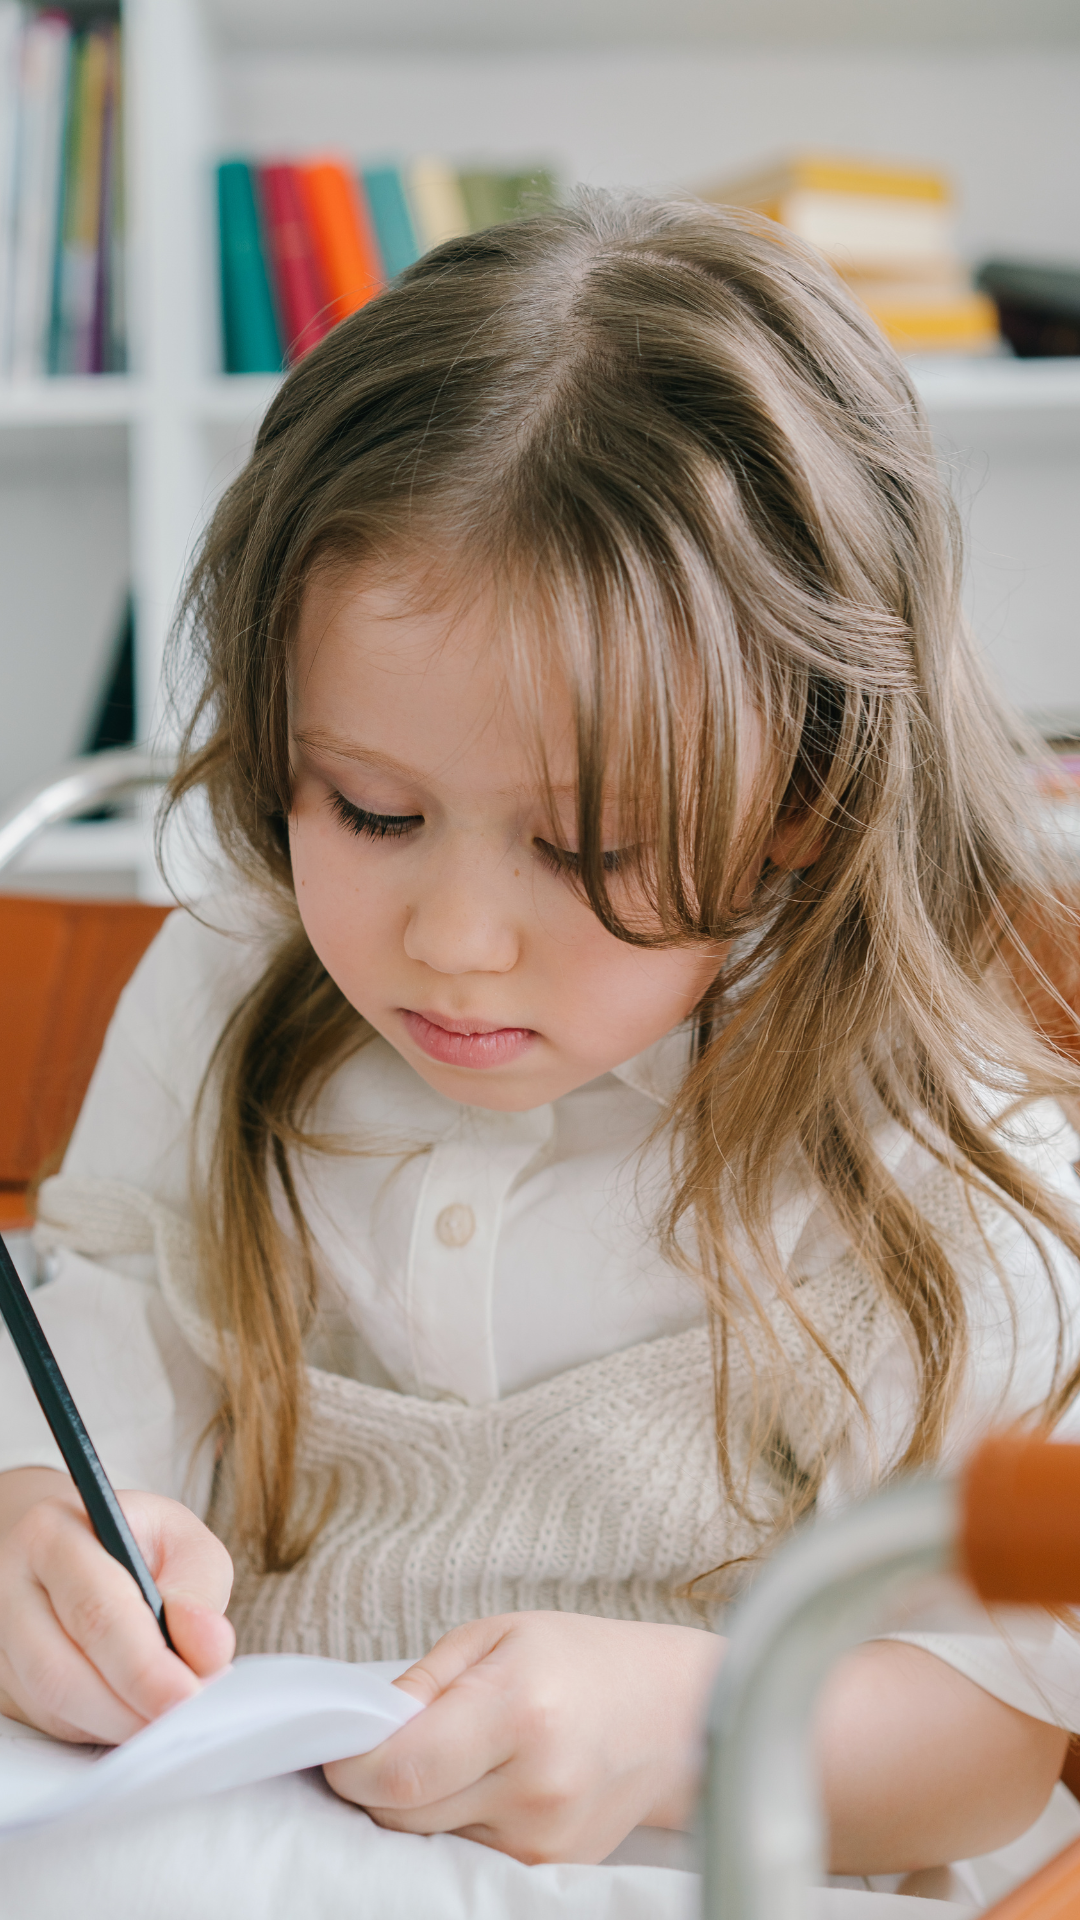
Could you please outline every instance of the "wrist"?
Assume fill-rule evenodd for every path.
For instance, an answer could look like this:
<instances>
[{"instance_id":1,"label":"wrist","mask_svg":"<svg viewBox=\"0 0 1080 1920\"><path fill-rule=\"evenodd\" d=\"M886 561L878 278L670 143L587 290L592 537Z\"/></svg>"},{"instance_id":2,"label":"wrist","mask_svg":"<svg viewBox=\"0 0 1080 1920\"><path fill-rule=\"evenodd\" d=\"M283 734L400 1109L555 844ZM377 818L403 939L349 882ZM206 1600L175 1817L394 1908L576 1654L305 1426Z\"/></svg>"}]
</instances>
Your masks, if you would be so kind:
<instances>
[{"instance_id":1,"label":"wrist","mask_svg":"<svg viewBox=\"0 0 1080 1920\"><path fill-rule=\"evenodd\" d=\"M672 1637L666 1673L664 1751L657 1769L656 1793L640 1824L683 1831L692 1828L700 1795L704 1765L708 1704L727 1645L726 1639L707 1630L692 1628L661 1629Z\"/></svg>"}]
</instances>

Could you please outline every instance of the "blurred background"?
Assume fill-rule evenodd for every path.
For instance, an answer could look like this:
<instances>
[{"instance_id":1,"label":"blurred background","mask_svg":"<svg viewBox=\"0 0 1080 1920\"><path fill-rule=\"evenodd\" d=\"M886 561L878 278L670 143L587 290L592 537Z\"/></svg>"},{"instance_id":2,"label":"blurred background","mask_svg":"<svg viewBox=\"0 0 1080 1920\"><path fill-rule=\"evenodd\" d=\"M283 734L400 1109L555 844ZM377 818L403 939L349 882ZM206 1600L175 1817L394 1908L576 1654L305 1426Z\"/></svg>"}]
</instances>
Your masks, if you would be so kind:
<instances>
[{"instance_id":1,"label":"blurred background","mask_svg":"<svg viewBox=\"0 0 1080 1920\"><path fill-rule=\"evenodd\" d=\"M1080 9L1074 0L552 0L139 0L118 7L43 9L0 0L0 809L75 753L148 738L160 722L161 653L184 562L215 497L241 461L282 366L428 244L586 183L691 192L758 207L801 231L843 270L916 371L969 533L968 601L982 645L1012 695L1056 744L1066 787L1077 771L1070 749L1080 730ZM49 829L4 876L5 888L159 898L145 808Z\"/></svg>"}]
</instances>

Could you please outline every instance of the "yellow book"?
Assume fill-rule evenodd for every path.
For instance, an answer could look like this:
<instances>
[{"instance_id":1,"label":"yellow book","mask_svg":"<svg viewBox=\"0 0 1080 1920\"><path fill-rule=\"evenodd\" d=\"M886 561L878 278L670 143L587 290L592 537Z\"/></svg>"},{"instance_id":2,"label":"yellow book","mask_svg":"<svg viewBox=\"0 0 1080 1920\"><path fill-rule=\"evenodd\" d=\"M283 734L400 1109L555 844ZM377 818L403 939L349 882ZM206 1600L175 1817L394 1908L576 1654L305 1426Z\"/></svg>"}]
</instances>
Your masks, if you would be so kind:
<instances>
[{"instance_id":1,"label":"yellow book","mask_svg":"<svg viewBox=\"0 0 1080 1920\"><path fill-rule=\"evenodd\" d=\"M736 179L725 187L729 204L757 205L763 200L777 200L796 190L901 198L948 204L953 196L947 177L935 170L834 155L803 153L787 156L754 173Z\"/></svg>"},{"instance_id":2,"label":"yellow book","mask_svg":"<svg viewBox=\"0 0 1080 1920\"><path fill-rule=\"evenodd\" d=\"M701 196L714 204L745 207L783 224L845 271L897 276L937 270L953 256L952 196L947 179L936 171L824 155L798 154L748 176L707 186Z\"/></svg>"},{"instance_id":3,"label":"yellow book","mask_svg":"<svg viewBox=\"0 0 1080 1920\"><path fill-rule=\"evenodd\" d=\"M895 348L902 353L935 352L984 353L993 351L1000 342L997 308L987 294L969 288L935 294L916 283L863 283L852 281L852 289Z\"/></svg>"}]
</instances>

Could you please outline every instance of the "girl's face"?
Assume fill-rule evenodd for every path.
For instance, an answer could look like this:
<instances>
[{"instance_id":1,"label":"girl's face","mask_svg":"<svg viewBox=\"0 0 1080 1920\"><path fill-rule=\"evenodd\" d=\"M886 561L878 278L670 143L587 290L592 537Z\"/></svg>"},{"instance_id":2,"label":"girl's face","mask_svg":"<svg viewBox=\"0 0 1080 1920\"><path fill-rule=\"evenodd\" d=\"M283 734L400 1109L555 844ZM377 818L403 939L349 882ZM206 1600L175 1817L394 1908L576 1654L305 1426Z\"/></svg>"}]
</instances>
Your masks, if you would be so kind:
<instances>
[{"instance_id":1,"label":"girl's face","mask_svg":"<svg viewBox=\"0 0 1080 1920\"><path fill-rule=\"evenodd\" d=\"M347 999L431 1086L451 1099L495 1110L521 1111L547 1103L638 1054L689 1014L718 970L722 949L638 949L608 933L572 886L575 757L568 702L553 698L541 721L560 822L555 836L535 773L534 745L515 721L488 599L482 593L466 612L416 611L404 587L366 585L358 573L314 580L304 594L289 698L293 794L289 832L299 912L314 949ZM614 812L606 824L605 848L618 849L618 820Z\"/></svg>"}]
</instances>

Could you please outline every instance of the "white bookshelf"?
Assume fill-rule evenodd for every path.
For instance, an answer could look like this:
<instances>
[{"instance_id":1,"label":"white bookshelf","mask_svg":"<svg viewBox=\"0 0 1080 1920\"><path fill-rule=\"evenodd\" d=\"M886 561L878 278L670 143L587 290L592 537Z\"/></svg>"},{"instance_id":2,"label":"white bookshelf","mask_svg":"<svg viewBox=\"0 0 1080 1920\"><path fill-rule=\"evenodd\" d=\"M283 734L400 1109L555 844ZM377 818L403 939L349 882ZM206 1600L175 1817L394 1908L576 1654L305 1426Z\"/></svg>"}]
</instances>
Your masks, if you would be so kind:
<instances>
[{"instance_id":1,"label":"white bookshelf","mask_svg":"<svg viewBox=\"0 0 1080 1920\"><path fill-rule=\"evenodd\" d=\"M801 0L766 0L703 12L696 0L564 0L541 14L488 0L404 0L398 9L353 0L125 0L131 372L127 376L0 385L0 585L15 653L25 632L25 652L0 706L0 800L77 744L124 581L134 581L141 728L158 727L161 656L184 565L214 500L242 460L276 382L220 373L213 167L220 155L339 147L360 156L440 151L453 160L552 159L565 179L659 190L707 179L793 143L909 154L953 167L965 211L961 240L972 256L994 250L1080 257L1080 122L1069 108L1080 82L1080 39L1056 45L1061 15L1048 0L1005 0L987 24L968 8L962 49L934 46L941 10L922 0L905 11L840 0L811 45ZM1000 361L922 361L915 370L971 526L972 606L991 655L1020 704L1080 722L1080 640L1074 528L1080 521L1080 362ZM144 827L124 823L56 830L26 856L27 876L128 872L141 892L151 889ZM1052 126L1053 182L1047 187L1047 126Z\"/></svg>"},{"instance_id":2,"label":"white bookshelf","mask_svg":"<svg viewBox=\"0 0 1080 1920\"><path fill-rule=\"evenodd\" d=\"M60 426L77 430L86 425L105 424L127 425L140 415L145 399L142 383L129 375L104 375L91 378L79 376L34 379L20 382L0 381L0 427L25 426Z\"/></svg>"}]
</instances>

